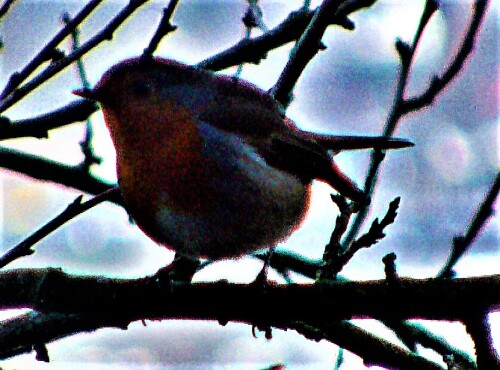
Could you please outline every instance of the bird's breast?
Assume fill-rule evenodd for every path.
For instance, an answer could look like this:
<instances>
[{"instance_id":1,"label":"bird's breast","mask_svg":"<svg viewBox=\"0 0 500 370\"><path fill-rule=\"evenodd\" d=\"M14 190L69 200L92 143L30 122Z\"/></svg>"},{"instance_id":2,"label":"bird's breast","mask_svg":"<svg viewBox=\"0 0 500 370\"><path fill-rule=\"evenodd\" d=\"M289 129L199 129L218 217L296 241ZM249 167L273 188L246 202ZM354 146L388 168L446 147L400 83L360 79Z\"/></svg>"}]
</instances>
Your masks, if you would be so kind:
<instances>
[{"instance_id":1,"label":"bird's breast","mask_svg":"<svg viewBox=\"0 0 500 370\"><path fill-rule=\"evenodd\" d=\"M268 165L252 146L237 135L223 131L203 122L197 122L196 125L187 125L173 135L163 140L164 145L151 152L152 146L138 156L140 165L120 163L122 192L131 214L141 228L155 240L172 248L190 255L217 258L235 256L274 244L287 236L300 222L307 207L309 192L309 186L302 183L297 177Z\"/></svg>"}]
</instances>

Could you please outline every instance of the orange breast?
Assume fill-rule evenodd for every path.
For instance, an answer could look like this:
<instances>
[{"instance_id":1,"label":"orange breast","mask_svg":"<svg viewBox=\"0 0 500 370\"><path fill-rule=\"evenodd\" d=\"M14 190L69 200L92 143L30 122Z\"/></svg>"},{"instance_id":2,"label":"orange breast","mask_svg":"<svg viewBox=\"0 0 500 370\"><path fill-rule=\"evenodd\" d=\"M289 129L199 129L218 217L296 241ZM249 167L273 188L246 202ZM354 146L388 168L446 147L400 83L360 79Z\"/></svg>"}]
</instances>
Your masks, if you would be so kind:
<instances>
[{"instance_id":1,"label":"orange breast","mask_svg":"<svg viewBox=\"0 0 500 370\"><path fill-rule=\"evenodd\" d=\"M130 213L140 227L149 235L154 234L155 224L155 216L158 212L159 207L168 207L180 213L187 211L194 214L206 211L209 206L203 190L203 184L210 179L210 169L201 149L202 141L198 133L198 127L190 113L181 107L170 104L168 108L149 106L138 113L137 107L132 113L123 108L118 114L112 111L107 112L105 117L117 151L117 168L122 192Z\"/></svg>"}]
</instances>

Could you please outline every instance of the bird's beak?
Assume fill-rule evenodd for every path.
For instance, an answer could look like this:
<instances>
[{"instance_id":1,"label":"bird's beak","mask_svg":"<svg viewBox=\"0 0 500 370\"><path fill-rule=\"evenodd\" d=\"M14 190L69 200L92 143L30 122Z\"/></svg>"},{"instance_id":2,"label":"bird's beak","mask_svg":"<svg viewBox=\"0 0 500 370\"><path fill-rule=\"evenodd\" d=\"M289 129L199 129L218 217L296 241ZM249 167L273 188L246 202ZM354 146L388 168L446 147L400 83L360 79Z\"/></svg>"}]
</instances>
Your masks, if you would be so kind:
<instances>
[{"instance_id":1,"label":"bird's beak","mask_svg":"<svg viewBox=\"0 0 500 370\"><path fill-rule=\"evenodd\" d=\"M96 89L83 88L81 89L77 89L72 91L72 93L83 98L96 101L100 101L99 94L94 90Z\"/></svg>"}]
</instances>

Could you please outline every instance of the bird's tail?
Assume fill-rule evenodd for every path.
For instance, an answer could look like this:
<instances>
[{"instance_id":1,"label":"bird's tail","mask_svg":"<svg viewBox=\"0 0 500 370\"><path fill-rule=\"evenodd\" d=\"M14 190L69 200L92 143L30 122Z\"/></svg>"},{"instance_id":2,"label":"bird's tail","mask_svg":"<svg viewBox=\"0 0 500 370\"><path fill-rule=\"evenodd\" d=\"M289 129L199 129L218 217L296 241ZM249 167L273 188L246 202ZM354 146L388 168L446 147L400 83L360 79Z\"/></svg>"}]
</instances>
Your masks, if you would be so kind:
<instances>
[{"instance_id":1,"label":"bird's tail","mask_svg":"<svg viewBox=\"0 0 500 370\"><path fill-rule=\"evenodd\" d=\"M345 150L372 149L380 149L384 150L389 149L397 149L411 147L415 145L407 139L397 138L389 138L381 136L376 136L372 137L368 136L353 136L331 135L315 134L311 133L310 136L323 147L328 150L335 152L339 152Z\"/></svg>"}]
</instances>

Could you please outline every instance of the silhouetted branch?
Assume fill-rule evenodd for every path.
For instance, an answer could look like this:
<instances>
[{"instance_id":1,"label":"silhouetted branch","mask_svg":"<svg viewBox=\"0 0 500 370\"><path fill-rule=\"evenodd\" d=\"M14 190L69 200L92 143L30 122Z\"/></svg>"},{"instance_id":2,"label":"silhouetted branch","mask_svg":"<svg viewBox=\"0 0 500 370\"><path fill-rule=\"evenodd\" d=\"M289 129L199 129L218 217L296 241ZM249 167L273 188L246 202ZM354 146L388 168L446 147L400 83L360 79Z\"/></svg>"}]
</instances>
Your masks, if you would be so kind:
<instances>
[{"instance_id":1,"label":"silhouetted branch","mask_svg":"<svg viewBox=\"0 0 500 370\"><path fill-rule=\"evenodd\" d=\"M110 183L104 182L93 176L80 166L70 166L44 158L13 149L4 148L0 147L0 167L12 170L40 180L49 181L77 189L90 194L98 194L116 185Z\"/></svg>"},{"instance_id":2,"label":"silhouetted branch","mask_svg":"<svg viewBox=\"0 0 500 370\"><path fill-rule=\"evenodd\" d=\"M58 269L18 269L0 272L0 308L5 309L19 307L30 308L46 312L51 311L75 313L103 313L118 310L137 319L143 314L150 318L160 314L173 318L182 313L193 319L215 319L226 317L231 320L247 319L266 312L262 317L269 318L271 323L303 320L346 319L368 317L408 318L462 320L476 309L485 307L492 311L500 308L500 275L446 280L400 278L398 284L388 285L385 280L358 282L325 282L313 284L272 285L266 288L266 297L260 309L250 303L262 299L262 289L254 284L230 284L226 281L193 284L169 281L164 284L155 276L142 279L115 279L102 277L74 276L65 273ZM308 305L295 305L297 301L308 302ZM195 305L202 300L205 305ZM209 302L202 297L211 297ZM287 307L286 313L281 307Z\"/></svg>"},{"instance_id":3,"label":"silhouetted branch","mask_svg":"<svg viewBox=\"0 0 500 370\"><path fill-rule=\"evenodd\" d=\"M48 138L48 131L70 124L86 120L92 113L96 112L99 108L96 103L89 100L79 99L53 111L36 117L16 121L12 122L5 117L0 117L0 140L25 137Z\"/></svg>"},{"instance_id":4,"label":"silhouetted branch","mask_svg":"<svg viewBox=\"0 0 500 370\"><path fill-rule=\"evenodd\" d=\"M454 237L450 255L445 265L439 273L437 277L449 277L453 276L453 268L456 263L469 248L476 238L488 219L494 214L493 206L497 198L500 191L500 172L497 176L484 200L478 209L465 234Z\"/></svg>"},{"instance_id":5,"label":"silhouetted branch","mask_svg":"<svg viewBox=\"0 0 500 370\"><path fill-rule=\"evenodd\" d=\"M114 187L96 196L85 202L82 202L83 194L78 197L61 213L10 250L2 256L0 258L0 268L4 267L11 262L19 258L33 254L35 251L32 247L41 240L64 224L78 215L105 201L111 201L120 202L122 201L119 189L118 187Z\"/></svg>"},{"instance_id":6,"label":"silhouetted branch","mask_svg":"<svg viewBox=\"0 0 500 370\"><path fill-rule=\"evenodd\" d=\"M20 72L13 73L4 89L0 95L0 102L2 102L0 112L8 108L4 107L3 100L10 94L40 66L44 63L53 59L54 52L59 44L84 20L89 16L102 1L103 0L93 0L88 2L72 21L66 24L66 26L57 33Z\"/></svg>"},{"instance_id":7,"label":"silhouetted branch","mask_svg":"<svg viewBox=\"0 0 500 370\"><path fill-rule=\"evenodd\" d=\"M266 295L256 284L230 284L225 282L190 284L161 279L156 275L141 279L113 279L104 277L74 276L66 274L59 269L19 269L0 272L0 308L30 308L46 313L55 312L81 315L88 319L93 314L95 322L102 319L101 326L125 326L131 321L145 319L173 319L177 318L243 322L252 324L263 320L271 326L288 329L295 321L303 321L312 326L322 327L328 323L344 319L370 317L380 318L411 318L461 320L479 307L495 310L500 308L500 275L450 280L434 280L399 279L397 284L387 285L385 280L361 282L332 282L308 285L271 285L266 288ZM0 334L20 325L14 319L0 323ZM18 343L26 343L27 337L18 337ZM53 339L60 338L63 333L54 333ZM309 303L306 305L296 305L297 301ZM4 348L1 353L10 353ZM64 331L67 335L74 334Z\"/></svg>"},{"instance_id":8,"label":"silhouetted branch","mask_svg":"<svg viewBox=\"0 0 500 370\"><path fill-rule=\"evenodd\" d=\"M15 1L16 0L5 0L1 6L0 9L0 19L4 16L6 15L9 10L11 6Z\"/></svg>"},{"instance_id":9,"label":"silhouetted branch","mask_svg":"<svg viewBox=\"0 0 500 370\"><path fill-rule=\"evenodd\" d=\"M86 124L84 138L80 143L81 150L84 156L84 159L81 165L83 167L89 172L91 165L101 163L102 159L95 154L92 143L93 137L93 128L90 116L86 120ZM76 64L82 85L85 88L90 88L82 58L77 58ZM80 47L79 36L79 31L76 26L71 32L71 37L72 43L71 47L72 53ZM70 16L68 13L64 13L62 19L68 26L71 22Z\"/></svg>"},{"instance_id":10,"label":"silhouetted branch","mask_svg":"<svg viewBox=\"0 0 500 370\"><path fill-rule=\"evenodd\" d=\"M311 11L306 8L302 8L294 12L290 13L288 17L279 25L260 36L248 39L244 39L222 52L208 58L200 62L195 66L215 71L246 63L258 64L266 56L269 51L282 46L288 43L299 39L315 14L316 10ZM347 26L345 23L348 15L369 6L377 0L354 0L352 1L343 2L338 11L335 15L330 14L329 25L340 24Z\"/></svg>"},{"instance_id":11,"label":"silhouetted branch","mask_svg":"<svg viewBox=\"0 0 500 370\"><path fill-rule=\"evenodd\" d=\"M435 78L428 89L422 96L426 96L425 100L418 97L416 101L412 98L406 98L405 93L414 56L421 36L432 15L438 8L437 0L427 0L418 28L411 46L398 39L395 46L400 58L401 66L400 74L392 108L386 121L383 135L389 137L393 135L401 118L408 113L422 108L426 105L426 101L432 102L435 97L458 75L473 47L474 40L478 33L488 5L488 0L475 0L473 14L466 33L464 43L456 54L441 78ZM381 163L378 152L374 150L364 187L365 194L372 196L378 180L378 175ZM355 217L349 231L344 240L344 244L348 245L354 240L366 218L369 210L369 205L362 207Z\"/></svg>"},{"instance_id":12,"label":"silhouetted branch","mask_svg":"<svg viewBox=\"0 0 500 370\"><path fill-rule=\"evenodd\" d=\"M432 104L434 100L459 73L462 69L465 62L473 50L476 40L478 34L488 6L489 0L474 0L473 15L469 26L465 36L456 54L452 59L447 69L439 76L434 76L431 81L427 90L417 96L410 98L404 100L401 114L406 114Z\"/></svg>"},{"instance_id":13,"label":"silhouetted branch","mask_svg":"<svg viewBox=\"0 0 500 370\"><path fill-rule=\"evenodd\" d=\"M397 214L397 210L399 206L400 198L396 197L390 204L386 214L380 222L376 218L373 222L368 232L356 240L345 250L341 249L339 240L346 229L351 215L353 212L352 206L344 205L338 202L341 213L337 218L336 225L329 242L326 246L323 258L323 265L318 279L335 279L337 275L353 256L357 252L361 249L370 247L376 243L385 236L384 229L394 221Z\"/></svg>"},{"instance_id":14,"label":"silhouetted branch","mask_svg":"<svg viewBox=\"0 0 500 370\"><path fill-rule=\"evenodd\" d=\"M361 357L367 366L380 366L393 369L413 369L418 370L423 369L442 370L442 367L428 360L376 336L357 326L346 321L327 323L319 329L313 326L303 323L292 324L292 328L307 338L317 341L325 339L340 346Z\"/></svg>"},{"instance_id":15,"label":"silhouetted branch","mask_svg":"<svg viewBox=\"0 0 500 370\"><path fill-rule=\"evenodd\" d=\"M177 26L171 24L170 21L177 6L179 1L177 0L170 0L168 5L163 11L163 15L157 28L148 46L143 53L143 57L151 57L157 48L159 44L163 37L177 29Z\"/></svg>"},{"instance_id":16,"label":"silhouetted branch","mask_svg":"<svg viewBox=\"0 0 500 370\"><path fill-rule=\"evenodd\" d=\"M30 93L44 82L53 77L69 65L104 41L112 39L114 31L132 14L142 5L148 0L131 0L105 27L92 38L85 43L78 49L66 56L53 62L39 74L21 86L14 89L8 85L7 92L0 101L0 112L4 111ZM71 27L66 26L67 32L71 32ZM18 86L17 80L11 86Z\"/></svg>"},{"instance_id":17,"label":"silhouetted branch","mask_svg":"<svg viewBox=\"0 0 500 370\"><path fill-rule=\"evenodd\" d=\"M410 350L416 351L417 343L426 348L429 348L443 356L452 355L455 359L456 362L467 365L467 369L477 369L476 365L473 359L465 352L454 347L448 343L446 339L433 333L422 325L417 323L385 320L383 323L389 328L394 331Z\"/></svg>"},{"instance_id":18,"label":"silhouetted branch","mask_svg":"<svg viewBox=\"0 0 500 370\"><path fill-rule=\"evenodd\" d=\"M472 311L471 315L464 320L463 321L469 334L474 341L477 360L478 369L500 369L500 360L493 346L493 341L487 320L487 316L488 310L482 312L478 311Z\"/></svg>"}]
</instances>

